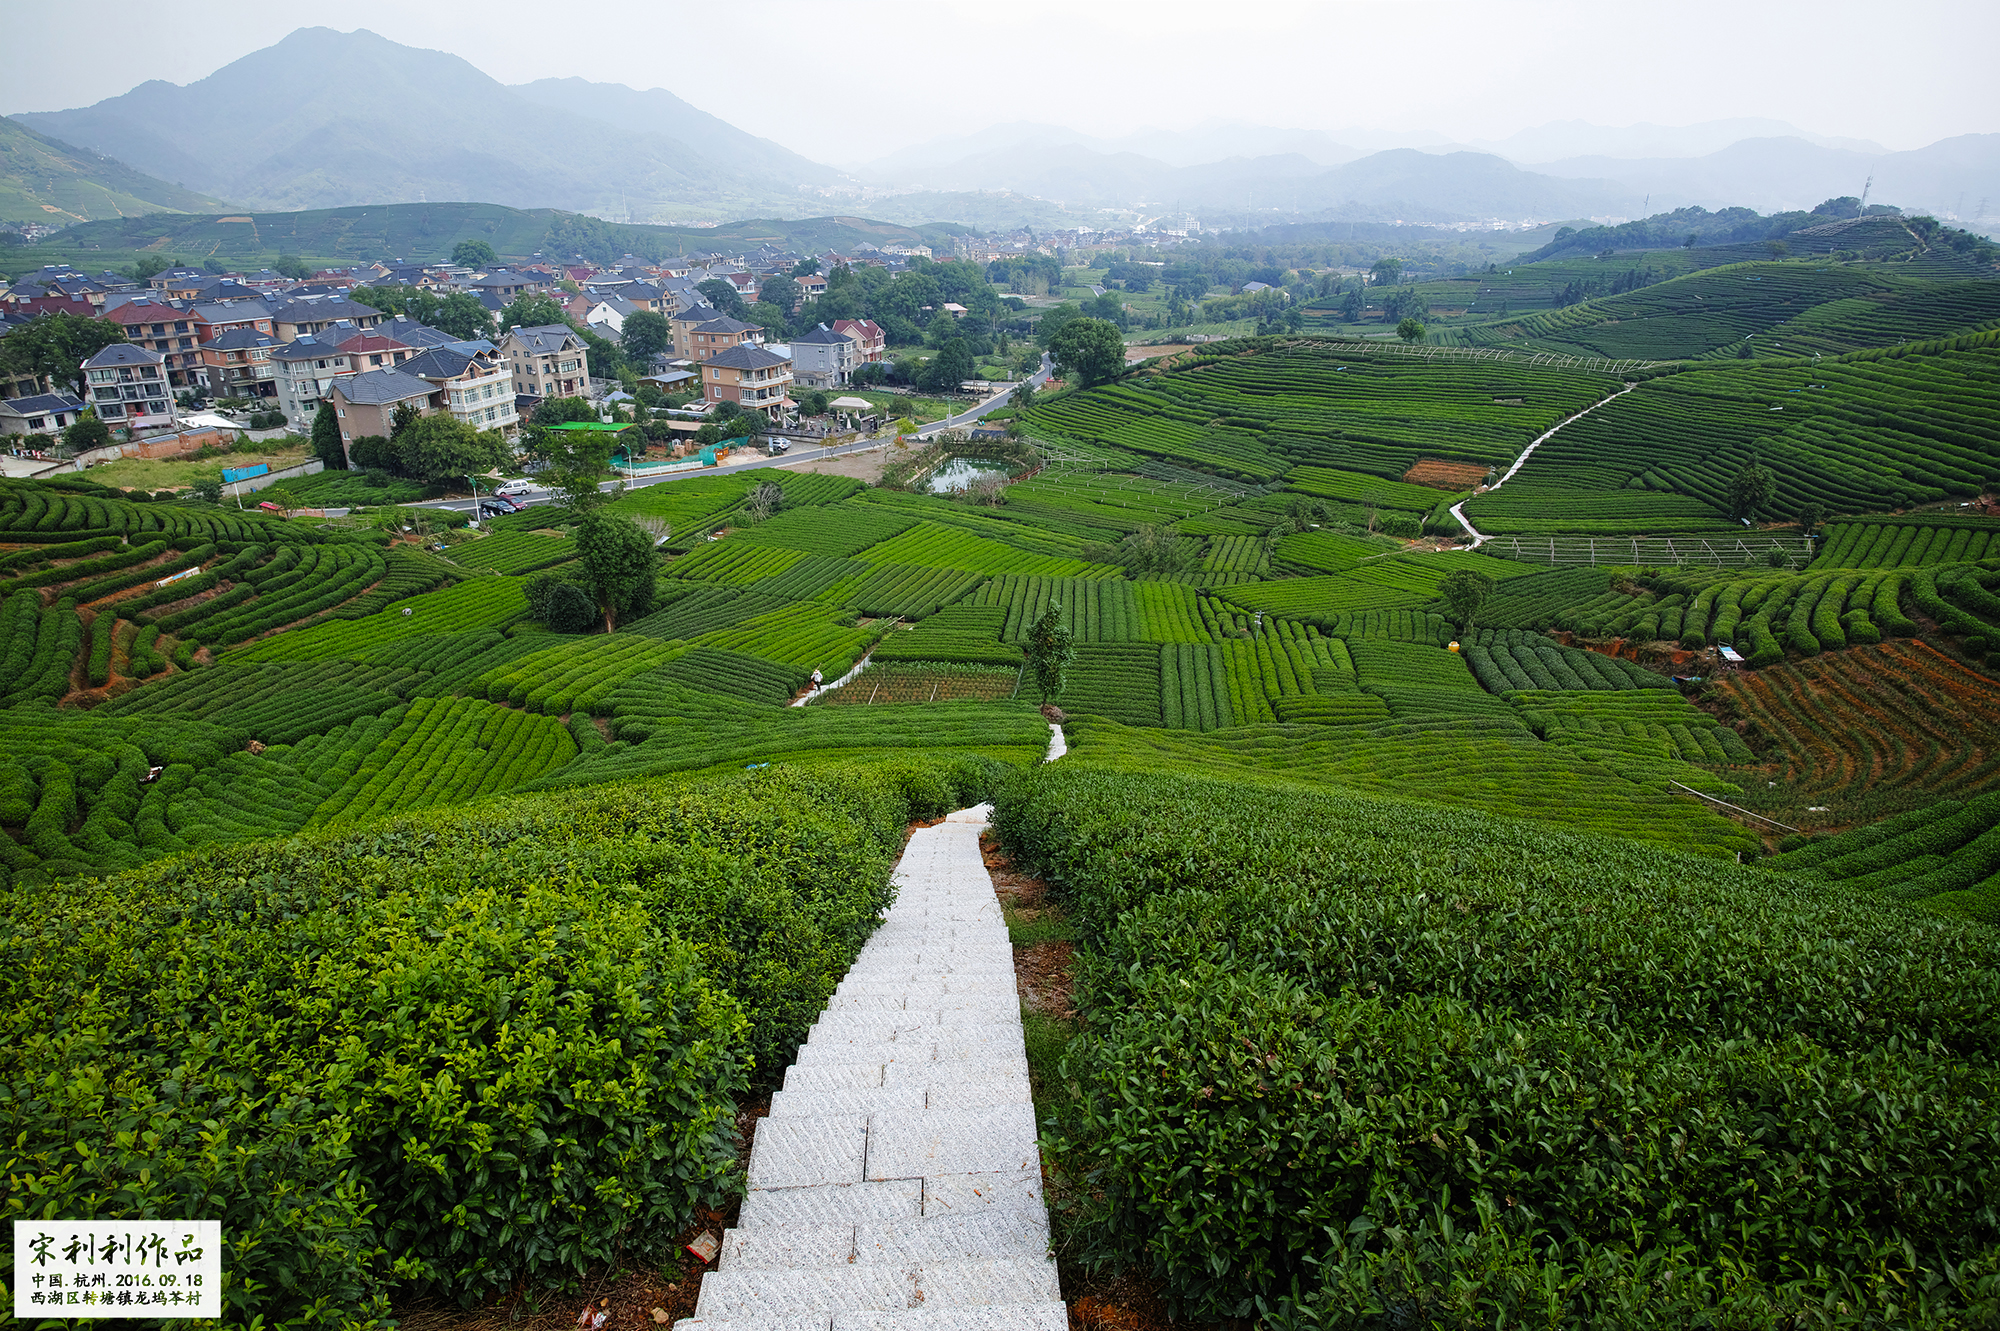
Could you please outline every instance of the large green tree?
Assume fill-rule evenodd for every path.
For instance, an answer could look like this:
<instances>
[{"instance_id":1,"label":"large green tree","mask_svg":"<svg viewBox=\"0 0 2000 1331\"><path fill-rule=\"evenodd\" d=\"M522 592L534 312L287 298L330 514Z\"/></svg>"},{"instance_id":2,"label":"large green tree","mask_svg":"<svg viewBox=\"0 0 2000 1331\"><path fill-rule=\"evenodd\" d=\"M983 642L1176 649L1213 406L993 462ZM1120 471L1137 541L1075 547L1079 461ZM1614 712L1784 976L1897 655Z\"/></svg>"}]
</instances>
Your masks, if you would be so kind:
<instances>
[{"instance_id":1,"label":"large green tree","mask_svg":"<svg viewBox=\"0 0 2000 1331\"><path fill-rule=\"evenodd\" d=\"M1461 633L1468 631L1472 625L1478 612L1493 590L1495 583L1489 575L1470 569L1456 569L1446 574L1438 586L1438 594L1444 602L1448 618L1458 624Z\"/></svg>"},{"instance_id":2,"label":"large green tree","mask_svg":"<svg viewBox=\"0 0 2000 1331\"><path fill-rule=\"evenodd\" d=\"M481 431L444 413L422 416L396 433L392 442L400 468L406 475L430 481L467 477L492 470L510 460L511 451L504 436L498 431Z\"/></svg>"},{"instance_id":3,"label":"large green tree","mask_svg":"<svg viewBox=\"0 0 2000 1331\"><path fill-rule=\"evenodd\" d=\"M450 260L453 265L476 269L485 269L498 265L498 256L491 244L482 239L465 239L454 245Z\"/></svg>"},{"instance_id":4,"label":"large green tree","mask_svg":"<svg viewBox=\"0 0 2000 1331\"><path fill-rule=\"evenodd\" d=\"M696 289L712 307L722 314L732 318L743 319L748 310L741 295L733 284L720 278L712 278L699 283Z\"/></svg>"},{"instance_id":5,"label":"large green tree","mask_svg":"<svg viewBox=\"0 0 2000 1331\"><path fill-rule=\"evenodd\" d=\"M784 311L788 317L797 311L804 295L798 283L789 277L774 276L760 283L759 302L772 305Z\"/></svg>"},{"instance_id":6,"label":"large green tree","mask_svg":"<svg viewBox=\"0 0 2000 1331\"><path fill-rule=\"evenodd\" d=\"M111 442L111 434L107 425L92 411L86 411L62 431L62 444L72 457L93 448L101 447Z\"/></svg>"},{"instance_id":7,"label":"large green tree","mask_svg":"<svg viewBox=\"0 0 2000 1331\"><path fill-rule=\"evenodd\" d=\"M1775 493L1775 475L1753 458L1738 471L1729 484L1730 516L1738 518L1746 518L1754 522L1762 510L1769 506Z\"/></svg>"},{"instance_id":8,"label":"large green tree","mask_svg":"<svg viewBox=\"0 0 2000 1331\"><path fill-rule=\"evenodd\" d=\"M562 306L549 296L537 293L523 293L502 310L498 320L499 328L502 332L513 327L539 327L564 324L567 320Z\"/></svg>"},{"instance_id":9,"label":"large green tree","mask_svg":"<svg viewBox=\"0 0 2000 1331\"><path fill-rule=\"evenodd\" d=\"M101 319L61 313L37 316L0 339L0 371L8 375L45 377L81 397L86 395L82 363L106 347L126 341L121 326Z\"/></svg>"},{"instance_id":10,"label":"large green tree","mask_svg":"<svg viewBox=\"0 0 2000 1331\"><path fill-rule=\"evenodd\" d=\"M627 358L636 364L643 366L654 356L670 350L672 346L672 327L664 315L650 311L642 310L626 316L620 339L621 348Z\"/></svg>"},{"instance_id":11,"label":"large green tree","mask_svg":"<svg viewBox=\"0 0 2000 1331\"><path fill-rule=\"evenodd\" d=\"M606 633L613 632L620 618L648 614L653 606L658 560L653 537L631 521L596 510L583 516L571 531L577 547L581 581L602 615Z\"/></svg>"},{"instance_id":12,"label":"large green tree","mask_svg":"<svg viewBox=\"0 0 2000 1331\"><path fill-rule=\"evenodd\" d=\"M1125 365L1124 344L1116 326L1101 320L1082 318L1068 322L1048 345L1063 378L1087 387L1108 382L1123 372Z\"/></svg>"},{"instance_id":13,"label":"large green tree","mask_svg":"<svg viewBox=\"0 0 2000 1331\"><path fill-rule=\"evenodd\" d=\"M927 392L942 393L956 393L964 381L972 377L976 370L975 361L964 338L956 338L948 340L935 357L918 371L918 386Z\"/></svg>"},{"instance_id":14,"label":"large green tree","mask_svg":"<svg viewBox=\"0 0 2000 1331\"><path fill-rule=\"evenodd\" d=\"M444 298L431 322L433 326L461 340L469 340L492 337L494 333L491 315L477 297L468 293L455 293Z\"/></svg>"}]
</instances>

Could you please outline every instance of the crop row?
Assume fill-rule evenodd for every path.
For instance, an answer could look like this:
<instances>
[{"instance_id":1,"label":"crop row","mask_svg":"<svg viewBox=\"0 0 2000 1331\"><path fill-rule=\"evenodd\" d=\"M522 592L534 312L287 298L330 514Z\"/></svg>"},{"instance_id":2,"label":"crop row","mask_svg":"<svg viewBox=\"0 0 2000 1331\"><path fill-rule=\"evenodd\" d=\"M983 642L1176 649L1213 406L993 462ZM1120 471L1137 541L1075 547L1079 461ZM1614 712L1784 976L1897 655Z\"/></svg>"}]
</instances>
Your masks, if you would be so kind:
<instances>
[{"instance_id":1,"label":"crop row","mask_svg":"<svg viewBox=\"0 0 2000 1331\"><path fill-rule=\"evenodd\" d=\"M661 584L658 599L661 607L648 616L621 625L621 631L661 639L688 639L741 623L786 606L790 602L756 589L749 589L723 584L670 580Z\"/></svg>"},{"instance_id":2,"label":"crop row","mask_svg":"<svg viewBox=\"0 0 2000 1331\"><path fill-rule=\"evenodd\" d=\"M813 698L809 706L870 706L900 703L947 703L980 700L1008 700L1015 696L1022 682L1019 666L912 660L877 664L877 657L871 657L867 672L842 688L822 691Z\"/></svg>"},{"instance_id":3,"label":"crop row","mask_svg":"<svg viewBox=\"0 0 2000 1331\"><path fill-rule=\"evenodd\" d=\"M577 551L574 541L566 537L553 537L530 532L495 532L479 539L449 547L449 558L455 563L472 568L485 569L504 574L519 575L554 566L576 557Z\"/></svg>"},{"instance_id":4,"label":"crop row","mask_svg":"<svg viewBox=\"0 0 2000 1331\"><path fill-rule=\"evenodd\" d=\"M413 693L421 678L411 669L342 661L296 665L280 663L228 664L176 675L168 680L123 694L95 709L102 716L168 716L209 721L240 742L255 740L268 744L290 744L361 717L379 714Z\"/></svg>"},{"instance_id":5,"label":"crop row","mask_svg":"<svg viewBox=\"0 0 2000 1331\"><path fill-rule=\"evenodd\" d=\"M1161 648L1150 644L1087 643L1078 645L1061 696L1055 700L1066 711L1103 715L1130 725L1162 726Z\"/></svg>"},{"instance_id":6,"label":"crop row","mask_svg":"<svg viewBox=\"0 0 2000 1331\"><path fill-rule=\"evenodd\" d=\"M1999 552L2000 522L1981 526L1938 526L1856 522L1830 525L1824 550L1816 562L1815 568L1838 567L1866 569L1941 565L1976 561Z\"/></svg>"},{"instance_id":7,"label":"crop row","mask_svg":"<svg viewBox=\"0 0 2000 1331\"><path fill-rule=\"evenodd\" d=\"M1202 569L1212 572L1259 574L1268 573L1270 552L1263 539L1249 536L1220 536L1211 540L1202 562Z\"/></svg>"},{"instance_id":8,"label":"crop row","mask_svg":"<svg viewBox=\"0 0 2000 1331\"><path fill-rule=\"evenodd\" d=\"M1547 740L1575 745L1591 751L1630 779L1645 780L1617 755L1720 765L1748 764L1755 758L1739 736L1671 690L1556 692L1530 690L1508 695L1530 728Z\"/></svg>"},{"instance_id":9,"label":"crop row","mask_svg":"<svg viewBox=\"0 0 2000 1331\"><path fill-rule=\"evenodd\" d=\"M44 609L36 592L25 589L14 593L6 602L5 637L0 646L0 695L9 705L26 700L58 701L70 691L70 672L84 639L83 625L73 600L65 599Z\"/></svg>"},{"instance_id":10,"label":"crop row","mask_svg":"<svg viewBox=\"0 0 2000 1331\"><path fill-rule=\"evenodd\" d=\"M871 662L881 663L917 661L1005 666L1020 664L1022 657L1021 647L999 640L1007 612L1004 607L965 604L946 608L924 620L913 629L888 633L871 655Z\"/></svg>"},{"instance_id":11,"label":"crop row","mask_svg":"<svg viewBox=\"0 0 2000 1331\"><path fill-rule=\"evenodd\" d=\"M472 699L425 699L409 704L400 721L309 820L308 827L338 828L359 825L373 818L508 791L570 763L577 755L576 743L558 721Z\"/></svg>"},{"instance_id":12,"label":"crop row","mask_svg":"<svg viewBox=\"0 0 2000 1331\"><path fill-rule=\"evenodd\" d=\"M844 675L857 659L889 629L885 622L868 628L852 627L833 621L826 606L807 603L788 606L756 617L735 626L706 633L698 640L700 645L737 652L796 667L808 673L817 668L828 681Z\"/></svg>"},{"instance_id":13,"label":"crop row","mask_svg":"<svg viewBox=\"0 0 2000 1331\"><path fill-rule=\"evenodd\" d=\"M1006 615L999 636L1007 642L1024 643L1029 631L1053 603L1061 606L1061 623L1077 642L1129 642L1139 637L1138 612L1131 585L1123 581L1010 575L991 578L971 598L969 604L1002 608Z\"/></svg>"},{"instance_id":14,"label":"crop row","mask_svg":"<svg viewBox=\"0 0 2000 1331\"><path fill-rule=\"evenodd\" d=\"M873 618L921 619L966 596L985 580L983 574L919 565L890 564L875 567L871 574L847 599L847 603L861 614Z\"/></svg>"},{"instance_id":15,"label":"crop row","mask_svg":"<svg viewBox=\"0 0 2000 1331\"><path fill-rule=\"evenodd\" d=\"M472 578L444 589L410 598L362 620L325 622L239 648L231 657L238 661L360 659L375 650L403 639L503 626L525 616L526 606L522 581L510 577Z\"/></svg>"},{"instance_id":16,"label":"crop row","mask_svg":"<svg viewBox=\"0 0 2000 1331\"><path fill-rule=\"evenodd\" d=\"M578 711L593 715L608 715L612 709L610 693L627 678L656 668L686 650L681 646L631 634L611 634L567 640L492 669L469 684L465 690L473 696L525 708L529 712L557 715Z\"/></svg>"},{"instance_id":17,"label":"crop row","mask_svg":"<svg viewBox=\"0 0 2000 1331\"><path fill-rule=\"evenodd\" d=\"M1054 577L1117 578L1123 570L1111 565L1091 564L1081 559L1035 554L1008 543L976 535L942 523L926 521L859 553L870 564L913 564L993 575L1008 574Z\"/></svg>"},{"instance_id":18,"label":"crop row","mask_svg":"<svg viewBox=\"0 0 2000 1331\"><path fill-rule=\"evenodd\" d=\"M1544 637L1521 630L1486 630L1475 630L1460 650L1480 684L1497 695L1515 690L1603 690L1672 689L1670 679L1616 657L1564 647Z\"/></svg>"},{"instance_id":19,"label":"crop row","mask_svg":"<svg viewBox=\"0 0 2000 1331\"><path fill-rule=\"evenodd\" d=\"M667 574L670 578L738 585L747 585L782 573L807 556L802 551L716 539L703 544L669 564Z\"/></svg>"},{"instance_id":20,"label":"crop row","mask_svg":"<svg viewBox=\"0 0 2000 1331\"><path fill-rule=\"evenodd\" d=\"M869 547L892 538L918 524L916 515L844 503L829 508L781 512L759 524L738 530L729 537L728 542L798 551L827 558L848 558Z\"/></svg>"},{"instance_id":21,"label":"crop row","mask_svg":"<svg viewBox=\"0 0 2000 1331\"><path fill-rule=\"evenodd\" d=\"M1943 800L1848 833L1811 842L1804 847L1762 862L1767 868L1804 873L1862 891L1991 924L2000 923L2000 791L1966 801Z\"/></svg>"}]
</instances>

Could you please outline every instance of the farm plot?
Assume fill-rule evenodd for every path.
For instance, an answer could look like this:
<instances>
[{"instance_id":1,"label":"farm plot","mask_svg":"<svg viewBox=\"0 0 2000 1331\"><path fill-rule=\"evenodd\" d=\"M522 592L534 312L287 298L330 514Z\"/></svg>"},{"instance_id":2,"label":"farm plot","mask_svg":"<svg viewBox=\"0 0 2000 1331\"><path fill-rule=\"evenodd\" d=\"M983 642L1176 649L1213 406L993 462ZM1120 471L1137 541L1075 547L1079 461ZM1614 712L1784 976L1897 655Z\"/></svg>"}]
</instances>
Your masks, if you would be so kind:
<instances>
[{"instance_id":1,"label":"farm plot","mask_svg":"<svg viewBox=\"0 0 2000 1331\"><path fill-rule=\"evenodd\" d=\"M514 578L492 577L467 580L446 589L411 598L363 620L327 622L239 648L229 656L232 661L311 661L337 658L356 659L375 649L406 638L504 626L526 616L526 605L522 582Z\"/></svg>"},{"instance_id":2,"label":"farm plot","mask_svg":"<svg viewBox=\"0 0 2000 1331\"><path fill-rule=\"evenodd\" d=\"M1115 719L1130 725L1159 726L1164 724L1161 699L1161 650L1152 644L1079 643L1062 695L1054 700L1069 712L1086 712ZM1024 682L1024 695L1031 690Z\"/></svg>"},{"instance_id":3,"label":"farm plot","mask_svg":"<svg viewBox=\"0 0 2000 1331\"><path fill-rule=\"evenodd\" d=\"M1717 691L1769 746L1763 757L1775 786L1752 781L1742 802L1789 825L1811 828L1847 825L1911 810L1946 796L1967 797L2000 788L2000 685L1921 642L1897 641L1862 647L1725 679Z\"/></svg>"},{"instance_id":4,"label":"farm plot","mask_svg":"<svg viewBox=\"0 0 2000 1331\"><path fill-rule=\"evenodd\" d=\"M729 539L744 544L800 551L825 558L843 559L889 539L916 525L919 517L871 506L841 504L819 509L784 511L757 525L734 532Z\"/></svg>"},{"instance_id":5,"label":"farm plot","mask_svg":"<svg viewBox=\"0 0 2000 1331\"><path fill-rule=\"evenodd\" d=\"M1809 875L1861 891L1990 924L2000 924L2000 791L1964 801L1949 798L1841 835L1807 842L1804 846L1761 862L1766 868Z\"/></svg>"},{"instance_id":6,"label":"farm plot","mask_svg":"<svg viewBox=\"0 0 2000 1331\"><path fill-rule=\"evenodd\" d=\"M1017 667L1023 658L1020 646L999 640L1008 613L1003 606L959 605L939 611L910 630L892 632L884 637L869 658L876 665L898 662L930 662Z\"/></svg>"},{"instance_id":7,"label":"farm plot","mask_svg":"<svg viewBox=\"0 0 2000 1331\"><path fill-rule=\"evenodd\" d=\"M175 675L152 686L127 692L94 710L102 717L168 717L209 722L240 744L255 740L268 745L291 744L366 716L379 715L413 694L423 677L408 668L346 661L330 661L310 664L230 664Z\"/></svg>"},{"instance_id":8,"label":"farm plot","mask_svg":"<svg viewBox=\"0 0 2000 1331\"><path fill-rule=\"evenodd\" d=\"M1976 516L1961 517L1926 513L1892 519L1878 518L1828 525L1823 549L1814 564L1815 570L1831 567L1862 568L1925 567L1980 560L2000 553L2000 519Z\"/></svg>"},{"instance_id":9,"label":"farm plot","mask_svg":"<svg viewBox=\"0 0 2000 1331\"><path fill-rule=\"evenodd\" d=\"M736 625L702 634L696 641L698 645L755 656L797 668L807 674L817 668L827 680L841 677L888 629L886 622L870 627L851 627L836 621L830 608L816 602L788 606L762 614Z\"/></svg>"},{"instance_id":10,"label":"farm plot","mask_svg":"<svg viewBox=\"0 0 2000 1331\"><path fill-rule=\"evenodd\" d=\"M508 791L571 763L579 750L567 730L557 721L473 699L422 699L410 703L393 729L368 751L306 822L307 828L346 828L391 815ZM330 774L320 782L331 786Z\"/></svg>"},{"instance_id":11,"label":"farm plot","mask_svg":"<svg viewBox=\"0 0 2000 1331\"><path fill-rule=\"evenodd\" d=\"M817 694L808 706L867 706L900 703L922 703L1006 700L1015 697L1021 680L1018 667L932 662L915 660L880 663L872 656L869 670L848 685Z\"/></svg>"},{"instance_id":12,"label":"farm plot","mask_svg":"<svg viewBox=\"0 0 2000 1331\"><path fill-rule=\"evenodd\" d=\"M1492 693L1503 694L1518 690L1626 691L1638 689L1672 690L1672 680L1625 660L1562 646L1547 638L1518 629L1474 629L1462 644L1461 653L1479 683Z\"/></svg>"},{"instance_id":13,"label":"farm plot","mask_svg":"<svg viewBox=\"0 0 2000 1331\"><path fill-rule=\"evenodd\" d=\"M924 521L900 534L862 550L856 557L870 565L910 564L992 575L1009 574L1050 577L1115 578L1123 575L1117 566L1088 563L1080 559L1034 554L1013 545L977 536L938 522Z\"/></svg>"},{"instance_id":14,"label":"farm plot","mask_svg":"<svg viewBox=\"0 0 2000 1331\"><path fill-rule=\"evenodd\" d=\"M547 535L534 532L496 532L480 539L448 547L448 556L453 562L471 568L484 569L504 574L523 574L554 566L576 557L576 543L567 537Z\"/></svg>"},{"instance_id":15,"label":"farm plot","mask_svg":"<svg viewBox=\"0 0 2000 1331\"><path fill-rule=\"evenodd\" d=\"M687 650L685 646L632 634L613 634L570 639L493 668L466 685L466 693L541 714L560 715L575 711L593 715L611 714L610 694L626 678L653 670Z\"/></svg>"},{"instance_id":16,"label":"farm plot","mask_svg":"<svg viewBox=\"0 0 2000 1331\"><path fill-rule=\"evenodd\" d=\"M846 599L846 603L866 617L921 619L961 599L986 580L982 574L929 566L889 564L877 567Z\"/></svg>"},{"instance_id":17,"label":"farm plot","mask_svg":"<svg viewBox=\"0 0 2000 1331\"><path fill-rule=\"evenodd\" d=\"M998 607L1006 611L1000 638L1013 643L1025 642L1030 629L1054 603L1062 607L1062 623L1078 642L1125 642L1139 639L1138 612L1133 585L1122 580L1002 576L990 579L972 597L968 604Z\"/></svg>"}]
</instances>

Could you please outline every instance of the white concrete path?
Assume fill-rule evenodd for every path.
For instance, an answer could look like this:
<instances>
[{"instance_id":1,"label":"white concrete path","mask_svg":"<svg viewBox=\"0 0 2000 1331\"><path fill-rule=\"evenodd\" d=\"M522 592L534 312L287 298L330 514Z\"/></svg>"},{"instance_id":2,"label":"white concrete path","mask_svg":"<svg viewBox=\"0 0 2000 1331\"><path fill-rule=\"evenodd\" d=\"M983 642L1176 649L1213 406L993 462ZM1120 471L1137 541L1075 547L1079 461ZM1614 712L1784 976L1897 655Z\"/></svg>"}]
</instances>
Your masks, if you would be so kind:
<instances>
[{"instance_id":1,"label":"white concrete path","mask_svg":"<svg viewBox=\"0 0 2000 1331\"><path fill-rule=\"evenodd\" d=\"M913 834L895 872L897 899L801 1047L755 1136L739 1225L726 1233L717 1269L703 1277L695 1317L676 1324L683 1331L1068 1331L1049 1240L1011 945L977 842L991 808L982 804Z\"/></svg>"},{"instance_id":2,"label":"white concrete path","mask_svg":"<svg viewBox=\"0 0 2000 1331\"><path fill-rule=\"evenodd\" d=\"M1539 447L1568 425L1636 388L1638 383L1628 382L1617 391L1562 420L1528 444L1506 472L1491 486L1486 488L1487 492L1500 488L1520 470ZM1476 549L1491 538L1477 530L1463 512L1463 501L1448 510L1473 539L1473 548Z\"/></svg>"}]
</instances>

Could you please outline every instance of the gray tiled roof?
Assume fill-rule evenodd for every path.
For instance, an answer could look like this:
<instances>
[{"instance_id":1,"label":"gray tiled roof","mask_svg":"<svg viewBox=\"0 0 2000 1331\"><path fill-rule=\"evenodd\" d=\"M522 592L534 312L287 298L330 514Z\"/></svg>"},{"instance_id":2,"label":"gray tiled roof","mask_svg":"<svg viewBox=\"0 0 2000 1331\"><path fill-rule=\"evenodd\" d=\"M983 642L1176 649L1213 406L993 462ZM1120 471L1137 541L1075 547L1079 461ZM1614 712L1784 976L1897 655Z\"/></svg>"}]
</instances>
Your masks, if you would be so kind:
<instances>
[{"instance_id":1,"label":"gray tiled roof","mask_svg":"<svg viewBox=\"0 0 2000 1331\"><path fill-rule=\"evenodd\" d=\"M842 342L850 342L854 340L846 334L831 331L825 324L820 324L817 328L790 340L795 344L801 343L814 344L836 344Z\"/></svg>"},{"instance_id":2,"label":"gray tiled roof","mask_svg":"<svg viewBox=\"0 0 2000 1331\"><path fill-rule=\"evenodd\" d=\"M348 402L367 405L384 405L419 397L427 397L437 390L436 385L394 369L380 369L364 372L339 381L335 388Z\"/></svg>"},{"instance_id":3,"label":"gray tiled roof","mask_svg":"<svg viewBox=\"0 0 2000 1331\"><path fill-rule=\"evenodd\" d=\"M327 297L322 299L290 301L274 311L273 318L279 322L292 323L380 317L382 312L371 307L343 297Z\"/></svg>"},{"instance_id":4,"label":"gray tiled roof","mask_svg":"<svg viewBox=\"0 0 2000 1331\"><path fill-rule=\"evenodd\" d=\"M766 369L790 363L789 358L781 356L752 345L739 344L717 354L705 363L710 366L748 370Z\"/></svg>"},{"instance_id":5,"label":"gray tiled roof","mask_svg":"<svg viewBox=\"0 0 2000 1331\"><path fill-rule=\"evenodd\" d=\"M82 410L87 405L83 401L67 394L47 394L7 400L4 405L14 414L32 416L61 412Z\"/></svg>"},{"instance_id":6,"label":"gray tiled roof","mask_svg":"<svg viewBox=\"0 0 2000 1331\"><path fill-rule=\"evenodd\" d=\"M762 326L741 322L722 315L697 325L695 331L713 335L720 334L733 334L748 331L763 331Z\"/></svg>"},{"instance_id":7,"label":"gray tiled roof","mask_svg":"<svg viewBox=\"0 0 2000 1331\"><path fill-rule=\"evenodd\" d=\"M563 349L567 342L573 340L576 347L581 348L583 344L581 339L568 325L543 325L510 329L510 334L521 342L524 348L531 354L554 352Z\"/></svg>"},{"instance_id":8,"label":"gray tiled roof","mask_svg":"<svg viewBox=\"0 0 2000 1331\"><path fill-rule=\"evenodd\" d=\"M236 350L260 347L272 347L276 345L275 339L252 328L246 327L235 327L225 331L204 345L221 350Z\"/></svg>"},{"instance_id":9,"label":"gray tiled roof","mask_svg":"<svg viewBox=\"0 0 2000 1331\"><path fill-rule=\"evenodd\" d=\"M83 364L85 369L152 365L156 366L163 363L164 358L161 354L127 343L121 343L106 347Z\"/></svg>"},{"instance_id":10,"label":"gray tiled roof","mask_svg":"<svg viewBox=\"0 0 2000 1331\"><path fill-rule=\"evenodd\" d=\"M429 379L446 379L459 377L474 360L472 356L456 350L441 347L428 349L402 362L397 369L407 375Z\"/></svg>"}]
</instances>

